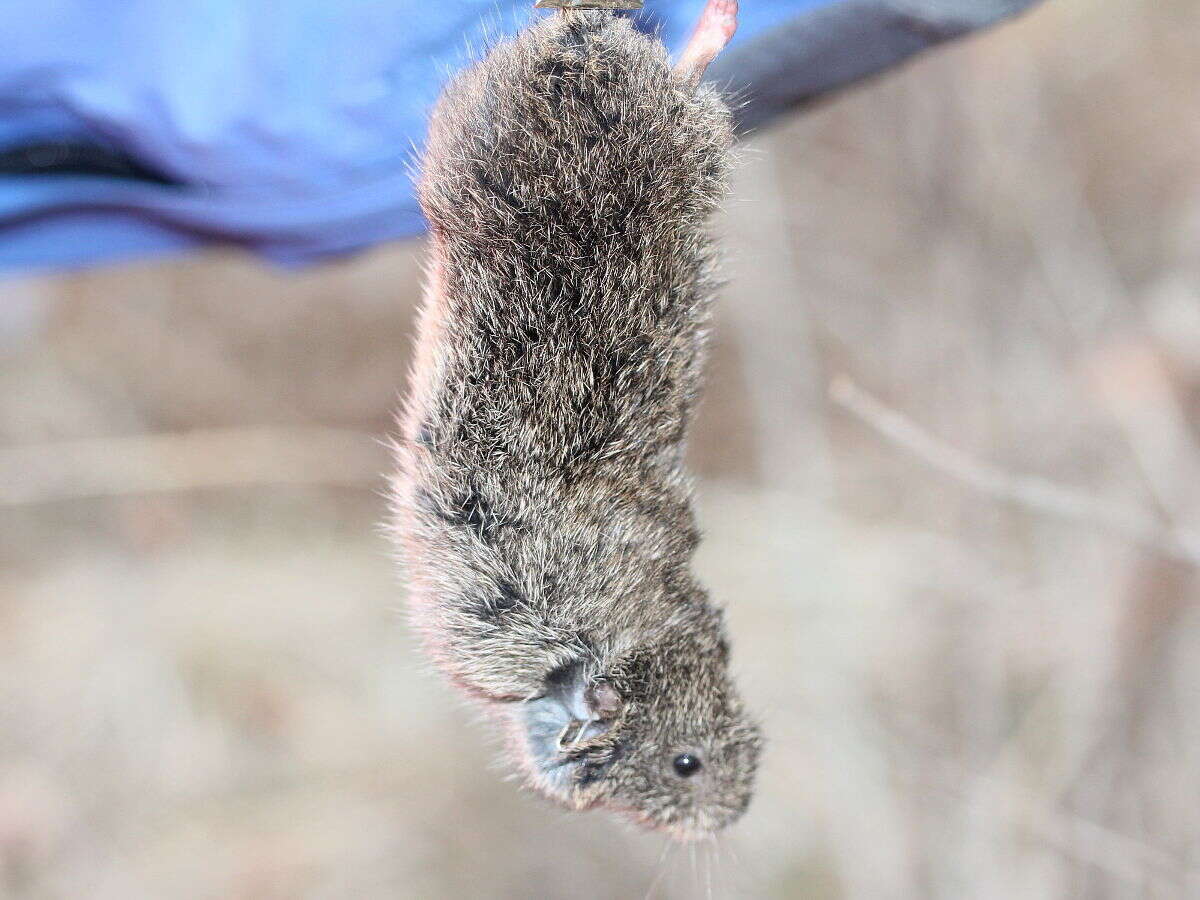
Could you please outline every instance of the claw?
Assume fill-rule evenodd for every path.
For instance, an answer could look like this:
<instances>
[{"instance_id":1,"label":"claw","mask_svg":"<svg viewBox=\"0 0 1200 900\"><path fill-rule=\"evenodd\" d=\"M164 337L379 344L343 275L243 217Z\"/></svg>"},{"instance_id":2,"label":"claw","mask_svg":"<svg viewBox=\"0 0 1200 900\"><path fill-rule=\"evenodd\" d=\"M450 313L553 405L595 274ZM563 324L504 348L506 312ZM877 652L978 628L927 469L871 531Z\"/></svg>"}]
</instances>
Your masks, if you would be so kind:
<instances>
[{"instance_id":1,"label":"claw","mask_svg":"<svg viewBox=\"0 0 1200 900\"><path fill-rule=\"evenodd\" d=\"M583 736L586 729L590 722L588 721L573 719L564 726L557 739L557 745L559 750L566 750L571 749L576 746Z\"/></svg>"}]
</instances>

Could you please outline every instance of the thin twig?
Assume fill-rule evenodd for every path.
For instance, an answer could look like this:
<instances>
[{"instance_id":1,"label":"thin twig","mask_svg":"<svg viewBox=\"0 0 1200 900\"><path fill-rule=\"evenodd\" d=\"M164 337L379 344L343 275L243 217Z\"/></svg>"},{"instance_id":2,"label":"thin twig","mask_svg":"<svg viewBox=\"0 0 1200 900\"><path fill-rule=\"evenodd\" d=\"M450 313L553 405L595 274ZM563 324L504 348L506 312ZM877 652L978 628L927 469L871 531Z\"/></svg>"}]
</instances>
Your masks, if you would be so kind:
<instances>
[{"instance_id":1,"label":"thin twig","mask_svg":"<svg viewBox=\"0 0 1200 900\"><path fill-rule=\"evenodd\" d=\"M975 458L935 437L900 413L888 407L845 377L837 377L831 384L830 395L833 400L889 441L936 469L989 496L1049 515L1116 535L1155 552L1200 567L1200 536L1166 527L1150 515L1097 499L1081 491L1035 476L1010 473Z\"/></svg>"},{"instance_id":2,"label":"thin twig","mask_svg":"<svg viewBox=\"0 0 1200 900\"><path fill-rule=\"evenodd\" d=\"M1022 824L1041 839L1067 855L1095 866L1114 876L1136 883L1148 880L1164 890L1183 884L1196 885L1200 877L1200 873L1184 867L1171 854L1159 847L1049 804L1035 794L1006 779L994 779L970 774L949 759L935 757L924 765L935 772L940 781L939 787L958 798L966 796L968 788L989 790L998 801L993 811L1013 824Z\"/></svg>"}]
</instances>

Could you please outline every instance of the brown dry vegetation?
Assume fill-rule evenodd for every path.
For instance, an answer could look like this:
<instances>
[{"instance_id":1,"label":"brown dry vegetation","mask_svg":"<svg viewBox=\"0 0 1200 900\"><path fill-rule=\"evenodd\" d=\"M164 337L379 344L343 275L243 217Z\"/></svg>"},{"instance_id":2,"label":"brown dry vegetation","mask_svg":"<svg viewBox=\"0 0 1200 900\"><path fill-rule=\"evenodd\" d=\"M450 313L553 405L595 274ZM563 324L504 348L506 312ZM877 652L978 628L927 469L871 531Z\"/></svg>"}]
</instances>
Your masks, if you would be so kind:
<instances>
[{"instance_id":1,"label":"brown dry vegetation","mask_svg":"<svg viewBox=\"0 0 1200 900\"><path fill-rule=\"evenodd\" d=\"M567 816L521 794L497 772L487 731L423 665L396 613L404 599L380 535L383 436L404 380L421 248L405 245L301 275L275 274L236 254L0 283L6 309L44 312L31 331L0 344L0 896L39 898L347 897L1170 898L1200 895L1200 366L1200 7L1192 0L1050 0L1032 15L782 123L750 144L723 226L732 255L715 329L710 389L693 445L706 538L699 567L729 611L743 680L771 738L757 801L743 824L713 846L679 850L599 816Z\"/></svg>"}]
</instances>

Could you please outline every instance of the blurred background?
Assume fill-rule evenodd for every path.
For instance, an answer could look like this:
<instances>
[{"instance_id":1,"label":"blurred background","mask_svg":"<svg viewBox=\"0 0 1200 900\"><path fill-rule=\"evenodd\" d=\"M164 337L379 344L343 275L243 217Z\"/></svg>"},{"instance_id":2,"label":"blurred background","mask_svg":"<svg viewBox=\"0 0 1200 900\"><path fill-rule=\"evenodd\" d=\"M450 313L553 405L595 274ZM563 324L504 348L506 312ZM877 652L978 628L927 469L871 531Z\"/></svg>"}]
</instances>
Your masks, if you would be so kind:
<instances>
[{"instance_id":1,"label":"blurred background","mask_svg":"<svg viewBox=\"0 0 1200 900\"><path fill-rule=\"evenodd\" d=\"M721 217L730 277L717 306L708 389L691 448L705 533L698 568L731 617L736 666L771 740L754 805L742 823L713 844L679 848L599 814L567 815L526 796L505 779L489 729L426 668L402 622L404 591L381 533L386 435L406 378L423 246L409 242L297 274L275 272L237 252L0 281L0 879L0 896L17 898L330 897L1170 898L1200 895L1200 115L1200 6L1192 0L1052 0L1009 26L929 54L899 72L776 122L744 145L734 192Z\"/></svg>"}]
</instances>

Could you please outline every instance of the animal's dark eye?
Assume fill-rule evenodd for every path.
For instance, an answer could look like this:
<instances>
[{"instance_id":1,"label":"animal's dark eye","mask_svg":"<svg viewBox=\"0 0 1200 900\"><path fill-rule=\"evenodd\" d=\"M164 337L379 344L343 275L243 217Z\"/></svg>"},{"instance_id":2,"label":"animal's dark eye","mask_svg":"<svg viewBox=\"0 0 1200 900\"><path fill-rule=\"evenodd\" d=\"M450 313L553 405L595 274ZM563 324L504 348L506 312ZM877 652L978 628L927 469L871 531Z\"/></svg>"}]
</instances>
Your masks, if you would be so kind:
<instances>
[{"instance_id":1,"label":"animal's dark eye","mask_svg":"<svg viewBox=\"0 0 1200 900\"><path fill-rule=\"evenodd\" d=\"M677 756L673 761L673 767L676 773L681 777L686 778L691 776L702 768L702 763L698 756L688 753L684 753Z\"/></svg>"}]
</instances>

